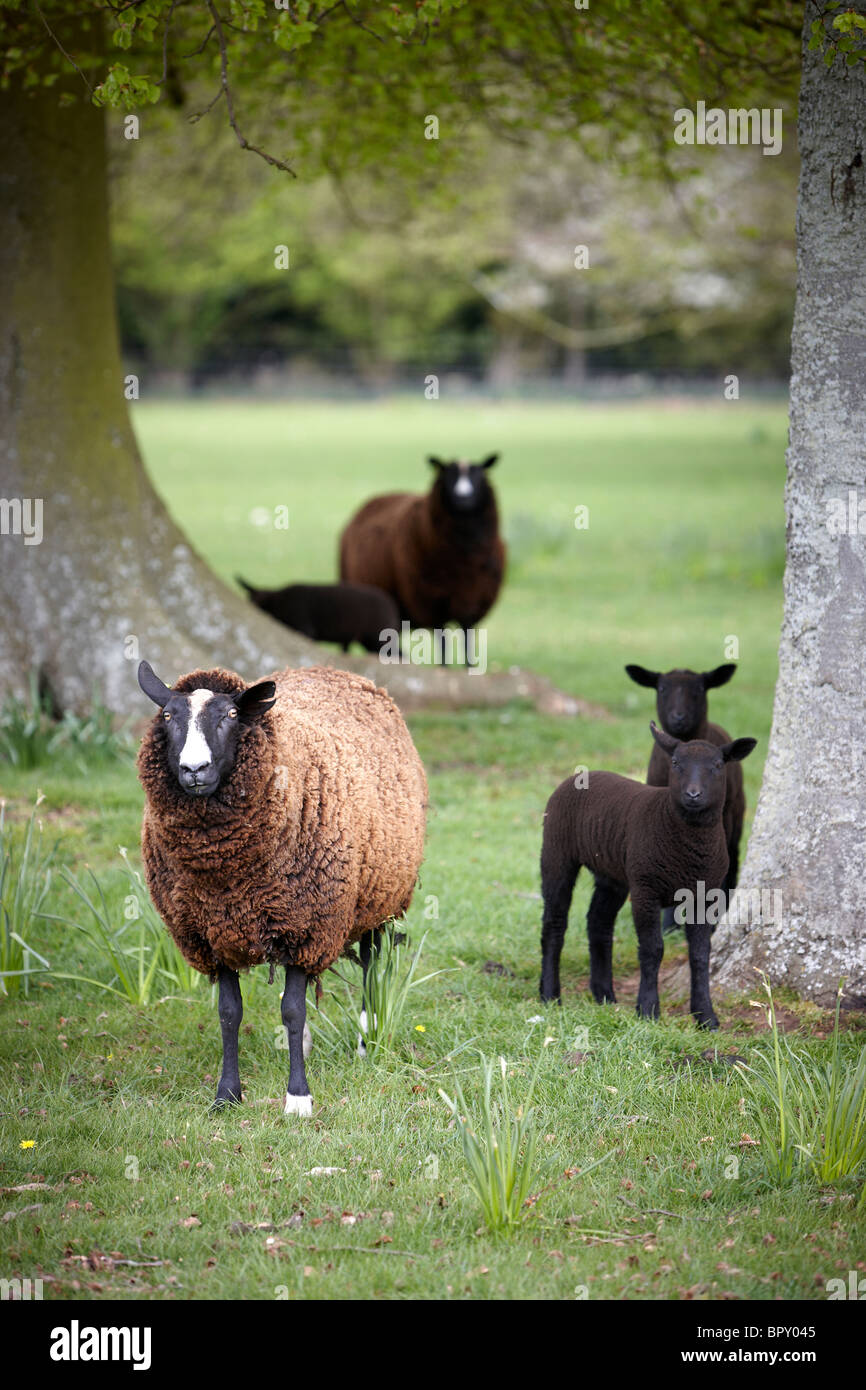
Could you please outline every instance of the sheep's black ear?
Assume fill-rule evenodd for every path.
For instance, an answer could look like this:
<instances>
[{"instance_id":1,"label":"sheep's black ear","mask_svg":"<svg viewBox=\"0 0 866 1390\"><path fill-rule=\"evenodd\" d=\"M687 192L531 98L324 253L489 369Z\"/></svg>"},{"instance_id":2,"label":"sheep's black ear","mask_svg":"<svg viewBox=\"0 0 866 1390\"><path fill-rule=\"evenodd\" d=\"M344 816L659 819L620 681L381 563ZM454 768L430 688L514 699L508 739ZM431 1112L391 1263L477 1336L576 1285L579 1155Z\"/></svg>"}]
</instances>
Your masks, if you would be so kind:
<instances>
[{"instance_id":1,"label":"sheep's black ear","mask_svg":"<svg viewBox=\"0 0 866 1390\"><path fill-rule=\"evenodd\" d=\"M494 453L481 462L480 466L484 469L488 469L494 465L498 460L500 456L498 453Z\"/></svg>"},{"instance_id":2,"label":"sheep's black ear","mask_svg":"<svg viewBox=\"0 0 866 1390\"><path fill-rule=\"evenodd\" d=\"M638 665L630 664L625 666L625 671L633 681L640 685L655 689L658 687L659 673L650 671Z\"/></svg>"},{"instance_id":3,"label":"sheep's black ear","mask_svg":"<svg viewBox=\"0 0 866 1390\"><path fill-rule=\"evenodd\" d=\"M267 680L258 683L248 688L235 698L235 703L240 712L247 717L257 717L273 706L275 702L276 689L274 681Z\"/></svg>"},{"instance_id":4,"label":"sheep's black ear","mask_svg":"<svg viewBox=\"0 0 866 1390\"><path fill-rule=\"evenodd\" d=\"M721 665L711 671L705 672L702 675L703 684L705 689L715 688L729 682L737 670L736 664L730 663Z\"/></svg>"},{"instance_id":5,"label":"sheep's black ear","mask_svg":"<svg viewBox=\"0 0 866 1390\"><path fill-rule=\"evenodd\" d=\"M756 746L758 740L746 737L737 739L730 743L723 745L720 750L724 761L741 761L751 753Z\"/></svg>"},{"instance_id":6,"label":"sheep's black ear","mask_svg":"<svg viewBox=\"0 0 866 1390\"><path fill-rule=\"evenodd\" d=\"M658 728L654 721L650 721L650 729L654 739L665 752L672 755L679 745L681 741Z\"/></svg>"},{"instance_id":7,"label":"sheep's black ear","mask_svg":"<svg viewBox=\"0 0 866 1390\"><path fill-rule=\"evenodd\" d=\"M156 675L147 661L140 661L137 674L140 687L145 694L156 704L162 708L168 701L172 692Z\"/></svg>"},{"instance_id":8,"label":"sheep's black ear","mask_svg":"<svg viewBox=\"0 0 866 1390\"><path fill-rule=\"evenodd\" d=\"M437 469L441 469L447 466L444 462L437 457L433 456L428 456L427 461L430 465Z\"/></svg>"}]
</instances>

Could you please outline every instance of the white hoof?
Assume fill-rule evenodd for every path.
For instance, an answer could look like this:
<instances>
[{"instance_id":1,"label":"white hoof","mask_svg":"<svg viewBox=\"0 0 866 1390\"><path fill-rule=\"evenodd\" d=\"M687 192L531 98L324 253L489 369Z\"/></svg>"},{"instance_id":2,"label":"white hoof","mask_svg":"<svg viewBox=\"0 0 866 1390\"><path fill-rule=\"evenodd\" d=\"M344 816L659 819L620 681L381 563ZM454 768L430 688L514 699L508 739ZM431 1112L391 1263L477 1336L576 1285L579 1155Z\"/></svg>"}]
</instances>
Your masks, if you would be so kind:
<instances>
[{"instance_id":1,"label":"white hoof","mask_svg":"<svg viewBox=\"0 0 866 1390\"><path fill-rule=\"evenodd\" d=\"M300 1096L295 1096L287 1093L285 1101L284 1114L289 1115L293 1114L303 1117L312 1117L312 1095Z\"/></svg>"},{"instance_id":2,"label":"white hoof","mask_svg":"<svg viewBox=\"0 0 866 1390\"><path fill-rule=\"evenodd\" d=\"M363 1009L359 1017L359 1022L361 1031L358 1035L358 1042L357 1051L359 1056L366 1057L367 1051L365 1043L365 1039L368 1027L367 1011ZM373 1024L375 1029L377 1022L375 1013L373 1016Z\"/></svg>"},{"instance_id":3,"label":"white hoof","mask_svg":"<svg viewBox=\"0 0 866 1390\"><path fill-rule=\"evenodd\" d=\"M312 1037L309 1024L305 1022L303 1034L303 1040L302 1049L304 1059L308 1058L312 1050Z\"/></svg>"}]
</instances>

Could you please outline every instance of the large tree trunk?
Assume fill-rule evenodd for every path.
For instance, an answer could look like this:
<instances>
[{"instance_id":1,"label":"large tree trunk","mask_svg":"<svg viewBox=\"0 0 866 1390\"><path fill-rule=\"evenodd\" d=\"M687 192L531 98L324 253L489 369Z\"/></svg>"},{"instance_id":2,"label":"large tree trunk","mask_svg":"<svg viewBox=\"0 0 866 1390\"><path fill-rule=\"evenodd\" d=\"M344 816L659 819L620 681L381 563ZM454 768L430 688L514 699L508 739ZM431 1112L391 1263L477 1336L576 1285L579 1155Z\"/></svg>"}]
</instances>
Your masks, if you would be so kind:
<instances>
[{"instance_id":1,"label":"large tree trunk","mask_svg":"<svg viewBox=\"0 0 866 1390\"><path fill-rule=\"evenodd\" d=\"M840 58L828 70L821 52L807 49L813 7L807 4L799 126L801 165L798 219L798 284L792 344L791 410L788 458L785 604L772 732L762 788L740 883L745 888L777 891L782 903L778 921L772 911L747 925L721 924L714 938L715 979L720 986L752 986L755 968L765 968L773 980L821 1003L831 1003L840 976L846 976L848 1002L866 1007L866 571L866 167L862 161L866 120L866 68L861 61L848 68ZM835 533L832 504L847 514L852 490L860 507L860 529Z\"/></svg>"},{"instance_id":2,"label":"large tree trunk","mask_svg":"<svg viewBox=\"0 0 866 1390\"><path fill-rule=\"evenodd\" d=\"M80 76L63 83L76 100L64 108L58 102L59 86L25 92L16 84L0 95L5 166L0 197L0 491L6 504L1 513L0 693L23 693L34 670L60 710L82 710L97 696L109 709L124 714L135 708L137 656L146 657L166 681L200 665L222 664L252 678L286 664L336 663L336 657L277 624L218 582L172 521L144 472L128 416L117 335L108 223L104 114L87 100ZM497 705L522 694L557 712L574 713L587 708L560 695L546 681L520 672L485 677L341 658L339 664L367 671L407 707L428 703ZM42 506L42 541L29 544L15 526L37 519L26 503Z\"/></svg>"}]
</instances>

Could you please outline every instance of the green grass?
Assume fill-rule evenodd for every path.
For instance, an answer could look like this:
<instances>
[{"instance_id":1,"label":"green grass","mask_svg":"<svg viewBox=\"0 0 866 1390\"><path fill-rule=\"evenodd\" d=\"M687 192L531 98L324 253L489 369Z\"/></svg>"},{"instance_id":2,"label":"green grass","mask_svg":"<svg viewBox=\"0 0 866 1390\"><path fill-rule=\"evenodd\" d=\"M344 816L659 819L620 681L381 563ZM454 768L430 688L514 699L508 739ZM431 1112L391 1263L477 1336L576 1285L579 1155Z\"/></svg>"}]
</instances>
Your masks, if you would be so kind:
<instances>
[{"instance_id":1,"label":"green grass","mask_svg":"<svg viewBox=\"0 0 866 1390\"><path fill-rule=\"evenodd\" d=\"M524 1220L540 1198L541 1191L532 1196L533 1185L541 1189L540 1173L535 1165L538 1137L535 1113L531 1104L537 1073L536 1068L520 1103L512 1100L508 1082L508 1064L504 1056L498 1059L499 1093L494 1097L493 1086L497 1064L481 1055L483 1086L479 1121L466 1103L460 1081L455 1078L453 1098L440 1087L439 1094L451 1111L459 1135L470 1184L479 1202L485 1225L493 1233L510 1231Z\"/></svg>"},{"instance_id":2,"label":"green grass","mask_svg":"<svg viewBox=\"0 0 866 1390\"><path fill-rule=\"evenodd\" d=\"M714 407L448 404L440 402L339 405L168 404L139 407L136 422L156 482L197 546L222 573L267 583L333 576L336 534L353 507L373 490L426 484L426 452L479 456L501 446L498 486L514 552L509 582L490 622L488 656L499 667L521 662L610 710L606 721L551 719L526 708L414 716L411 727L431 781L428 845L420 888L407 920L412 950L427 932L419 974L444 971L412 989L387 1052L366 1061L321 1039L308 1064L315 1119L290 1123L280 1113L287 1068L277 991L261 970L246 980L240 1062L246 1104L216 1117L207 1113L220 1070L219 1024L206 981L188 998L165 997L139 1009L83 981L110 978L111 964L83 932L46 921L32 931L33 944L71 981L34 976L29 997L0 1000L0 1185L48 1184L2 1197L0 1276L47 1276L46 1297L567 1298L825 1298L824 1284L863 1260L866 1212L855 1213L864 1174L821 1187L807 1170L774 1185L762 1157L755 1099L727 1055L766 1046L764 1013L744 1000L716 999L723 1032L711 1039L693 1029L683 1003L663 991L661 1024L634 1017L636 952L629 910L621 912L613 953L619 1005L601 1010L587 997L586 882L579 882L563 958L564 1007L538 1005L540 816L551 788L579 763L642 775L649 755L651 696L628 683L623 664L714 666L725 660L724 638L739 637L741 670L710 702L715 719L761 743L744 767L750 811L754 808L770 724L781 596L784 412L735 402ZM47 830L63 832L57 860L85 884L89 865L104 886L109 920L120 926L129 887L118 845L135 861L143 796L128 762L100 760L83 773L78 752L63 750L40 769L2 768L8 816L23 830L38 786ZM511 1099L519 1105L539 1061L532 1101L542 1195L512 1235L487 1234L448 1105L456 1079L473 1116L482 1111L481 1055L506 1058ZM803 1027L796 1047L819 1063L832 1060L831 1019L776 992L780 1012ZM47 910L85 923L88 913L58 873ZM264 530L246 521L253 507L290 506L290 531ZM838 1042L844 1065L857 1057L861 1038L851 1025ZM575 505L590 506L590 530L573 530ZM344 986L325 976L328 1011ZM672 937L665 952L682 958L682 936ZM340 965L358 991L361 971Z\"/></svg>"},{"instance_id":3,"label":"green grass","mask_svg":"<svg viewBox=\"0 0 866 1390\"><path fill-rule=\"evenodd\" d=\"M831 1058L820 1064L789 1041L778 1026L772 988L766 976L762 979L773 1050L757 1049L750 1063L744 1063L746 1080L756 1101L761 1145L768 1171L778 1180L788 1181L799 1165L805 1165L819 1183L827 1184L862 1171L866 1162L866 1049L861 1049L855 1065L847 1064L842 1052L839 1025L843 989L837 991Z\"/></svg>"}]
</instances>

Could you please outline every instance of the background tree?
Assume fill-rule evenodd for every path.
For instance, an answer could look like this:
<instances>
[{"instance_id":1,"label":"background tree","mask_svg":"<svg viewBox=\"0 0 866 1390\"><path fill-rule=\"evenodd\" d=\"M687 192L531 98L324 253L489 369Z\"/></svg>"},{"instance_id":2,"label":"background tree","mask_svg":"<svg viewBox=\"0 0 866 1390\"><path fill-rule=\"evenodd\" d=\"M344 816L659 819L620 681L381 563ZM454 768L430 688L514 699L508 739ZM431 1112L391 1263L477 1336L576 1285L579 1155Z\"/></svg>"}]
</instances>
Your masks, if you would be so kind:
<instances>
[{"instance_id":1,"label":"background tree","mask_svg":"<svg viewBox=\"0 0 866 1390\"><path fill-rule=\"evenodd\" d=\"M407 205L389 197L388 179L373 171L336 185L329 175L303 182L275 177L263 160L238 159L233 134L212 121L179 130L173 113L158 125L150 112L141 140L129 141L116 129L111 142L112 225L124 358L142 377L145 396L159 380L218 386L221 378L289 383L297 390L326 376L340 384L416 386L430 370L480 381L500 380L507 356L522 385L531 377L572 385L586 372L724 376L726 371L780 380L787 376L794 286L794 216L797 164L793 140L774 158L757 157L754 149L672 153L669 180L592 159L578 144L531 130L516 160L513 147L478 127L451 181L459 191L459 207L429 194ZM291 274L275 272L270 250L277 236L292 243ZM591 249L589 270L574 266L578 244ZM208 196L191 204L187 188L200 178Z\"/></svg>"}]
</instances>

